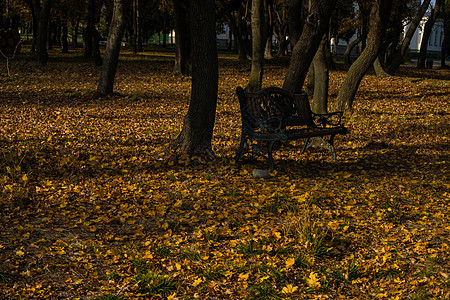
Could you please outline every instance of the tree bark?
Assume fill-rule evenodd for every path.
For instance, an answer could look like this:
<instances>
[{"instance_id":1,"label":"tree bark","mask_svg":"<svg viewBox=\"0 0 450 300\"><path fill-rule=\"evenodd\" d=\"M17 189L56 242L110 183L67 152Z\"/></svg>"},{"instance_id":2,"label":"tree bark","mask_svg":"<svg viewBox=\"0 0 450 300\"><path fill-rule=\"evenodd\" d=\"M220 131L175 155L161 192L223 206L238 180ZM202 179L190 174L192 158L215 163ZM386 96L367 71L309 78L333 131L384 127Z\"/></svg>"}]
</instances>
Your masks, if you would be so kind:
<instances>
[{"instance_id":1,"label":"tree bark","mask_svg":"<svg viewBox=\"0 0 450 300\"><path fill-rule=\"evenodd\" d=\"M428 43L431 32L435 22L437 19L440 11L441 1L442 0L436 0L435 2L435 6L436 7L432 8L431 13L424 27L421 44L418 57L417 68L425 68L425 62L426 60Z\"/></svg>"},{"instance_id":2,"label":"tree bark","mask_svg":"<svg viewBox=\"0 0 450 300\"><path fill-rule=\"evenodd\" d=\"M391 76L384 70L384 68L380 60L379 54L375 60L373 64L373 65L375 72L376 76L379 77L383 78Z\"/></svg>"},{"instance_id":3,"label":"tree bark","mask_svg":"<svg viewBox=\"0 0 450 300\"><path fill-rule=\"evenodd\" d=\"M62 49L62 53L68 53L68 30L67 21L63 21L62 26L62 34L61 39Z\"/></svg>"},{"instance_id":4,"label":"tree bark","mask_svg":"<svg viewBox=\"0 0 450 300\"><path fill-rule=\"evenodd\" d=\"M389 17L390 13L390 9L393 0L378 0L373 4L370 15L370 28L367 37L367 45L359 57L352 65L348 71L347 75L339 91L334 110L338 110L343 111L352 109L353 101L361 81L367 71L376 59L378 55L382 40Z\"/></svg>"},{"instance_id":5,"label":"tree bark","mask_svg":"<svg viewBox=\"0 0 450 300\"><path fill-rule=\"evenodd\" d=\"M389 75L395 75L395 74L402 63L405 54L408 48L412 38L429 5L431 0L425 0L422 4L417 13L413 19L408 30L405 35L404 39L403 39L399 48L396 53L388 70Z\"/></svg>"},{"instance_id":6,"label":"tree bark","mask_svg":"<svg viewBox=\"0 0 450 300\"><path fill-rule=\"evenodd\" d=\"M313 96L312 111L316 113L327 113L328 96L329 80L329 70L328 65L326 59L326 43L328 42L328 38L327 34L324 34L318 49L313 60L314 76L314 91Z\"/></svg>"},{"instance_id":7,"label":"tree bark","mask_svg":"<svg viewBox=\"0 0 450 300\"><path fill-rule=\"evenodd\" d=\"M242 25L241 18L241 13L239 9L237 12L236 10L236 16L233 16L232 13L229 13L228 16L232 30L234 35L235 41L237 43L237 47L239 59L241 61L247 61L247 55L249 54L249 50L247 49L246 40L244 40L242 31L241 29Z\"/></svg>"},{"instance_id":8,"label":"tree bark","mask_svg":"<svg viewBox=\"0 0 450 300\"><path fill-rule=\"evenodd\" d=\"M102 60L100 54L100 50L99 43L101 37L97 30L95 26L97 22L97 18L95 10L96 8L96 0L87 0L86 25L84 29L83 37L84 45L84 57L89 58L94 58L96 66L100 66L102 64Z\"/></svg>"},{"instance_id":9,"label":"tree bark","mask_svg":"<svg viewBox=\"0 0 450 300\"><path fill-rule=\"evenodd\" d=\"M190 48L189 25L188 19L189 9L188 2L180 0L173 0L173 1L175 28L176 35L175 36L175 50L176 48L175 57L175 63L174 67L173 74L180 75L190 75Z\"/></svg>"},{"instance_id":10,"label":"tree bark","mask_svg":"<svg viewBox=\"0 0 450 300\"><path fill-rule=\"evenodd\" d=\"M322 36L328 31L329 21L337 2L336 0L315 0L311 0L311 4L309 14L303 27L302 34L299 40L296 44L293 50L290 64L288 68L283 86L283 89L295 94L301 91L307 72L321 41Z\"/></svg>"},{"instance_id":11,"label":"tree bark","mask_svg":"<svg viewBox=\"0 0 450 300\"><path fill-rule=\"evenodd\" d=\"M190 156L196 155L213 157L211 142L212 140L217 102L218 82L218 63L215 26L215 4L214 0L190 0L190 27L191 47L192 69L192 91L190 103L188 111L185 117L182 131L177 139L180 143L181 152Z\"/></svg>"},{"instance_id":12,"label":"tree bark","mask_svg":"<svg viewBox=\"0 0 450 300\"><path fill-rule=\"evenodd\" d=\"M269 60L273 58L272 53L272 35L273 29L272 16L271 18L272 12L272 0L264 0L264 26L265 32L264 30L265 43L264 58Z\"/></svg>"},{"instance_id":13,"label":"tree bark","mask_svg":"<svg viewBox=\"0 0 450 300\"><path fill-rule=\"evenodd\" d=\"M78 48L78 32L80 20L80 16L76 16L76 18L71 21L72 31L72 47L76 48L77 46Z\"/></svg>"},{"instance_id":14,"label":"tree bark","mask_svg":"<svg viewBox=\"0 0 450 300\"><path fill-rule=\"evenodd\" d=\"M303 1L301 0L289 0L289 32L291 48L293 49L298 41L301 35L302 31L302 7Z\"/></svg>"},{"instance_id":15,"label":"tree bark","mask_svg":"<svg viewBox=\"0 0 450 300\"><path fill-rule=\"evenodd\" d=\"M108 36L104 58L104 64L103 62L99 83L97 90L97 93L101 95L111 95L113 92L113 88L114 80L118 63L119 56L122 38L123 36L125 24L124 19L124 0L114 0L113 14L110 26L110 30Z\"/></svg>"},{"instance_id":16,"label":"tree bark","mask_svg":"<svg viewBox=\"0 0 450 300\"><path fill-rule=\"evenodd\" d=\"M47 52L47 36L48 24L50 12L51 0L45 0L41 3L39 0L32 0L33 8L35 12L37 21L36 47L36 54L37 64L40 68L46 66L48 53Z\"/></svg>"},{"instance_id":17,"label":"tree bark","mask_svg":"<svg viewBox=\"0 0 450 300\"><path fill-rule=\"evenodd\" d=\"M358 38L347 44L346 49L343 56L344 56L344 65L348 67L352 66L351 65L351 53L354 47L358 45L361 41L361 37L358 37Z\"/></svg>"},{"instance_id":18,"label":"tree bark","mask_svg":"<svg viewBox=\"0 0 450 300\"><path fill-rule=\"evenodd\" d=\"M252 41L252 60L250 76L249 82L246 88L247 91L252 92L256 92L260 90L262 85L263 67L264 54L265 50L264 23L264 5L263 0L252 0L251 17Z\"/></svg>"}]
</instances>

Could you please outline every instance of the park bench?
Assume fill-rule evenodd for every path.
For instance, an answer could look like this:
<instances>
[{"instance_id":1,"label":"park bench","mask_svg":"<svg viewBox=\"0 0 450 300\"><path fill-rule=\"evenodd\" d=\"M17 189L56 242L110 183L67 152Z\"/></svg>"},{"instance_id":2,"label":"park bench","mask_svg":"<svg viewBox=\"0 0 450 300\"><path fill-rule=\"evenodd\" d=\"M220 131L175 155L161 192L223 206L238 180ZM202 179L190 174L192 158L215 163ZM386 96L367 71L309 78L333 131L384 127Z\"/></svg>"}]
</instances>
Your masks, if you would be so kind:
<instances>
[{"instance_id":1,"label":"park bench","mask_svg":"<svg viewBox=\"0 0 450 300\"><path fill-rule=\"evenodd\" d=\"M305 139L301 153L305 152L310 146L317 146L330 150L332 159L336 160L336 154L334 146L334 137L338 134L347 134L347 129L341 124L342 112L337 112L326 114L316 114L312 112L306 93L292 94L278 87L267 87L256 93L249 93L239 86L236 90L240 105L242 127L240 144L235 157L237 163L246 152L258 156L267 157L270 171L274 169L273 151L287 141ZM328 137L325 141L324 137Z\"/></svg>"}]
</instances>

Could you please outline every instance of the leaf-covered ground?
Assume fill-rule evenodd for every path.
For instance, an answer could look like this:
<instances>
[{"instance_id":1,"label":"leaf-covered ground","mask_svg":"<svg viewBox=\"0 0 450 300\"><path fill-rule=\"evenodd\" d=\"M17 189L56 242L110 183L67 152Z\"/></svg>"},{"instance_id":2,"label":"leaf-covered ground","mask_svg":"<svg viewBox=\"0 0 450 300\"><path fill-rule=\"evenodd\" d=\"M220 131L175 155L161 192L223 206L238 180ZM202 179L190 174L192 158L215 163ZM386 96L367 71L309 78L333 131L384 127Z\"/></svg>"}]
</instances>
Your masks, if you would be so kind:
<instances>
[{"instance_id":1,"label":"leaf-covered ground","mask_svg":"<svg viewBox=\"0 0 450 300\"><path fill-rule=\"evenodd\" d=\"M93 99L100 70L74 52L66 57L51 53L52 60L44 72L35 69L33 62L22 59L9 62L11 77L3 60L0 70L0 299L146 299L151 298L198 299L450 299L449 123L450 117L450 71L403 68L399 76L383 79L366 76L356 97L354 113L344 120L351 133L336 138L338 160L332 161L328 152L314 149L300 155L301 143L280 149L276 156L276 170L268 180L252 178L252 170L267 167L264 161L248 160L238 168L233 160L240 134L240 117L234 87L246 84L250 65L240 63L231 55L221 55L218 109L213 146L218 158L209 164L180 158L166 161L168 145L181 129L182 119L187 110L190 91L190 78L171 76L172 56L163 52L147 52L138 56L124 55L118 70L115 97ZM278 60L267 64L264 85L282 85L287 60ZM331 72L331 101L335 98L346 72Z\"/></svg>"}]
</instances>

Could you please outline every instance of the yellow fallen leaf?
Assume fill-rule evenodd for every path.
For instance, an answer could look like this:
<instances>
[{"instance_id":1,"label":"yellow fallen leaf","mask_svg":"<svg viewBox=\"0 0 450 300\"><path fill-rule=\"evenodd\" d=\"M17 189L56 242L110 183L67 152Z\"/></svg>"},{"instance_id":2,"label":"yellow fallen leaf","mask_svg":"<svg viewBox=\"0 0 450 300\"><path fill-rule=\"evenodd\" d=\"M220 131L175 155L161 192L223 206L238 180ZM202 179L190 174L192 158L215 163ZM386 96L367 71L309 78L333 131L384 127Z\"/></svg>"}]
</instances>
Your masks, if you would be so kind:
<instances>
[{"instance_id":1,"label":"yellow fallen leaf","mask_svg":"<svg viewBox=\"0 0 450 300\"><path fill-rule=\"evenodd\" d=\"M306 280L307 285L312 288L320 288L321 286L321 285L318 278L317 279L317 274L315 272L311 272L309 276Z\"/></svg>"},{"instance_id":2,"label":"yellow fallen leaf","mask_svg":"<svg viewBox=\"0 0 450 300\"><path fill-rule=\"evenodd\" d=\"M20 250L16 252L16 255L21 256L25 255L23 254L25 253L21 250Z\"/></svg>"},{"instance_id":3,"label":"yellow fallen leaf","mask_svg":"<svg viewBox=\"0 0 450 300\"><path fill-rule=\"evenodd\" d=\"M174 293L166 298L169 300L175 300L179 298L176 297L176 293Z\"/></svg>"},{"instance_id":4,"label":"yellow fallen leaf","mask_svg":"<svg viewBox=\"0 0 450 300\"><path fill-rule=\"evenodd\" d=\"M247 273L241 274L243 273L239 274L239 279L243 281L247 281L249 277L249 273Z\"/></svg>"},{"instance_id":5,"label":"yellow fallen leaf","mask_svg":"<svg viewBox=\"0 0 450 300\"><path fill-rule=\"evenodd\" d=\"M286 264L286 268L288 268L292 267L295 263L295 259L293 258L288 258L285 263Z\"/></svg>"},{"instance_id":6,"label":"yellow fallen leaf","mask_svg":"<svg viewBox=\"0 0 450 300\"><path fill-rule=\"evenodd\" d=\"M194 285L195 287L199 285L202 281L202 279L201 278L197 278L193 283L193 287Z\"/></svg>"},{"instance_id":7,"label":"yellow fallen leaf","mask_svg":"<svg viewBox=\"0 0 450 300\"><path fill-rule=\"evenodd\" d=\"M289 284L285 287L283 287L282 292L284 294L291 294L297 291L298 289L298 287L297 286L293 286L290 284Z\"/></svg>"},{"instance_id":8,"label":"yellow fallen leaf","mask_svg":"<svg viewBox=\"0 0 450 300\"><path fill-rule=\"evenodd\" d=\"M281 238L281 233L277 231L276 231L274 232L273 233L273 234L277 240Z\"/></svg>"}]
</instances>

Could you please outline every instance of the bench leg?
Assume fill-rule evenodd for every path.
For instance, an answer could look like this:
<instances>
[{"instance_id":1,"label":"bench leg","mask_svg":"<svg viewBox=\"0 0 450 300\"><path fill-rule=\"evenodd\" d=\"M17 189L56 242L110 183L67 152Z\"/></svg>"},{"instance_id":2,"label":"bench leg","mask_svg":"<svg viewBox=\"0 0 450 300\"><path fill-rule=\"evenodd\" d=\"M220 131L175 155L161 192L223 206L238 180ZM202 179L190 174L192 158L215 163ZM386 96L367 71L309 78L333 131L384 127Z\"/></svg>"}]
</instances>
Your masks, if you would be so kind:
<instances>
[{"instance_id":1,"label":"bench leg","mask_svg":"<svg viewBox=\"0 0 450 300\"><path fill-rule=\"evenodd\" d=\"M332 161L336 159L336 154L335 149L333 144L334 140L334 135L332 135L327 143L322 137L318 137L308 138L306 139L303 147L301 152L302 154L309 148L313 146L315 146L323 148L328 150L331 154Z\"/></svg>"},{"instance_id":2,"label":"bench leg","mask_svg":"<svg viewBox=\"0 0 450 300\"><path fill-rule=\"evenodd\" d=\"M269 166L269 170L271 173L274 169L274 161L272 153L274 143L276 142L274 141L272 141L268 143L268 147L267 152L268 158L267 158Z\"/></svg>"},{"instance_id":3,"label":"bench leg","mask_svg":"<svg viewBox=\"0 0 450 300\"><path fill-rule=\"evenodd\" d=\"M235 160L236 162L241 158L244 153L244 149L246 142L242 137L240 143L238 150L236 151Z\"/></svg>"}]
</instances>

